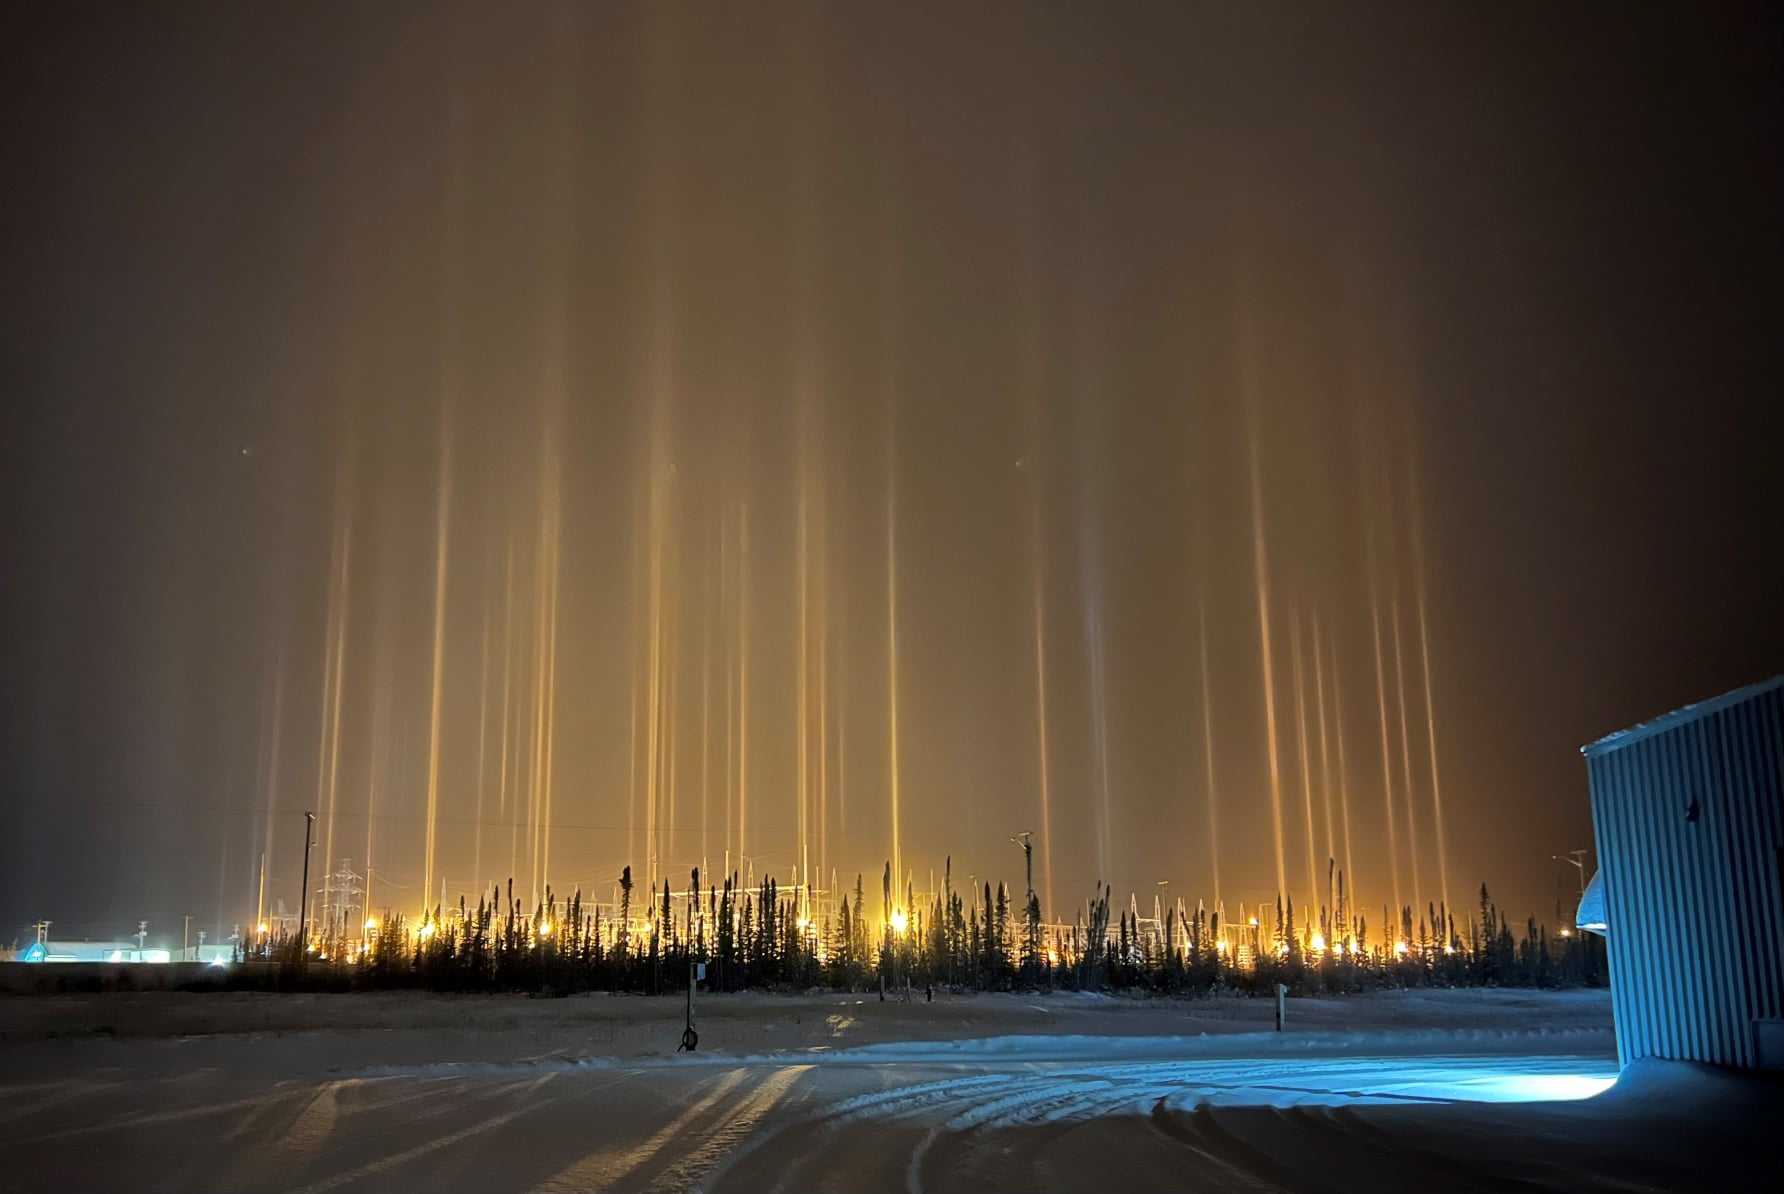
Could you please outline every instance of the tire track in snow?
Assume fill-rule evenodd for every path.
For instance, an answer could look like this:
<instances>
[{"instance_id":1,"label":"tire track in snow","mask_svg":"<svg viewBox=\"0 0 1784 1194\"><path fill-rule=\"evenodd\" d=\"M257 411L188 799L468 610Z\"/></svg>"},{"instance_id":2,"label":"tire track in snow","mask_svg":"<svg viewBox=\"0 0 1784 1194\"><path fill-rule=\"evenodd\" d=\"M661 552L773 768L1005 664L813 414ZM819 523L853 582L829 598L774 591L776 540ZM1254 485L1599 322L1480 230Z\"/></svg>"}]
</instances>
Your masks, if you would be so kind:
<instances>
[{"instance_id":1,"label":"tire track in snow","mask_svg":"<svg viewBox=\"0 0 1784 1194\"><path fill-rule=\"evenodd\" d=\"M425 1141L409 1149L383 1156L374 1161L292 1190L289 1194L318 1194L392 1169L432 1152L448 1149L489 1131L501 1127L536 1108L536 1103L528 1102L501 1115L478 1121L460 1131L444 1137ZM554 1078L554 1074L547 1074L528 1085L527 1095L534 1095Z\"/></svg>"}]
</instances>

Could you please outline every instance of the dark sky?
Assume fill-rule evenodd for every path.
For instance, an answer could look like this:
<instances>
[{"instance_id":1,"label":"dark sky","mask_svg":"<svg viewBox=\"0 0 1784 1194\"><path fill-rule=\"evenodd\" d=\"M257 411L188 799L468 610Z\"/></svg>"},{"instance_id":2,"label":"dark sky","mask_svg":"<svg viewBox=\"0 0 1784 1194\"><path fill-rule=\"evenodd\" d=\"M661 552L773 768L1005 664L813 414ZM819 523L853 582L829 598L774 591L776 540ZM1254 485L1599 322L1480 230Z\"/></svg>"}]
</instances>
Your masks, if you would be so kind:
<instances>
[{"instance_id":1,"label":"dark sky","mask_svg":"<svg viewBox=\"0 0 1784 1194\"><path fill-rule=\"evenodd\" d=\"M49 916L71 935L252 919L263 850L269 900L296 901L303 810L321 811L318 857L371 867L377 908L506 879L607 893L625 861L674 875L744 853L759 873L876 874L895 848L920 892L951 850L957 874L1022 876L1011 833L1033 830L1049 918L1095 886L1253 903L1285 884L1303 905L1335 855L1368 905L1469 895L1486 878L1512 913L1553 919L1562 851L1591 843L1582 742L1784 667L1781 25L1774 6L1305 5L1252 14L1193 5L17 5L0 15L0 350L5 402L0 703L0 932Z\"/></svg>"}]
</instances>

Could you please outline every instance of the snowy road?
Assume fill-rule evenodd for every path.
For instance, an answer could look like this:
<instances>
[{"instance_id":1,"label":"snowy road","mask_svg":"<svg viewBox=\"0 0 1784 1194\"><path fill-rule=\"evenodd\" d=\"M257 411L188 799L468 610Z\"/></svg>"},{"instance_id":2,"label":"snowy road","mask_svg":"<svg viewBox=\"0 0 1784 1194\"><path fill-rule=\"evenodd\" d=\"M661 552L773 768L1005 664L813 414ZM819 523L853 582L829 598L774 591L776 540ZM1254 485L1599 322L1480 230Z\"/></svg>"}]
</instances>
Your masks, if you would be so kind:
<instances>
[{"instance_id":1,"label":"snowy road","mask_svg":"<svg viewBox=\"0 0 1784 1194\"><path fill-rule=\"evenodd\" d=\"M1616 1091L1590 1099L1616 1072L1601 1028L1426 1028L1262 1034L1253 1030L1174 1036L1101 1034L1113 1012L1080 1016L1089 1032L870 1043L721 1056L538 1054L414 1064L409 1046L379 1051L376 1036L348 1033L13 1043L0 1059L0 1145L8 1159L8 1190L333 1191L848 1191L1089 1190L1236 1191L1685 1190L1704 1188L1694 1161L1707 1149L1744 1150L1757 1138L1751 1123L1702 1099L1695 1115Z\"/></svg>"},{"instance_id":2,"label":"snowy road","mask_svg":"<svg viewBox=\"0 0 1784 1194\"><path fill-rule=\"evenodd\" d=\"M1287 1174L1270 1156L1273 1136L1313 1136L1367 1164L1391 1156L1407 1189L1478 1188L1451 1180L1454 1163L1413 1165L1418 1150L1373 1138L1378 1128L1346 1111L1357 1104L1435 1106L1438 1100L1588 1094L1614 1073L1603 1057L1298 1057L1267 1060L1133 1060L1130 1048L1118 1061L1015 1062L997 1055L943 1063L890 1056L682 1061L632 1066L479 1065L460 1072L382 1072L316 1081L261 1082L208 1072L150 1082L85 1077L7 1090L0 1135L9 1156L32 1158L30 1189L112 1189L121 1174L144 1190L641 1190L648 1191L1100 1189L1117 1162L1128 1189L1275 1189ZM1272 1108L1265 1121L1222 1118L1214 1109ZM1297 1189L1332 1189L1317 1176L1323 1160Z\"/></svg>"}]
</instances>

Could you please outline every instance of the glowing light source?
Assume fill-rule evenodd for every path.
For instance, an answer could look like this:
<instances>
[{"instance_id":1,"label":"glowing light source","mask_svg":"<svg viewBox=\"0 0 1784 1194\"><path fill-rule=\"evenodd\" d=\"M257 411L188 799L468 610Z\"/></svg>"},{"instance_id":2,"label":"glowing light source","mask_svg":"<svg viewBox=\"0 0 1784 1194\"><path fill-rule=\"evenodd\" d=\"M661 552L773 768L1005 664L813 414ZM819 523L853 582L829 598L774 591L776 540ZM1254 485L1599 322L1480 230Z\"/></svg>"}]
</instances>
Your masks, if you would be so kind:
<instances>
[{"instance_id":1,"label":"glowing light source","mask_svg":"<svg viewBox=\"0 0 1784 1194\"><path fill-rule=\"evenodd\" d=\"M1254 928L1259 926L1259 922L1257 917L1253 916L1248 921L1249 926Z\"/></svg>"},{"instance_id":2,"label":"glowing light source","mask_svg":"<svg viewBox=\"0 0 1784 1194\"><path fill-rule=\"evenodd\" d=\"M1314 953L1324 953L1327 947L1327 944L1323 934L1315 933L1311 939L1311 948Z\"/></svg>"},{"instance_id":3,"label":"glowing light source","mask_svg":"<svg viewBox=\"0 0 1784 1194\"><path fill-rule=\"evenodd\" d=\"M1396 956L1403 957L1407 955L1409 949L1405 941L1396 941L1394 944L1394 952Z\"/></svg>"},{"instance_id":4,"label":"glowing light source","mask_svg":"<svg viewBox=\"0 0 1784 1194\"><path fill-rule=\"evenodd\" d=\"M907 918L904 912L900 911L896 911L892 914L891 921L891 926L895 933L902 935L906 930L908 922Z\"/></svg>"},{"instance_id":5,"label":"glowing light source","mask_svg":"<svg viewBox=\"0 0 1784 1194\"><path fill-rule=\"evenodd\" d=\"M553 932L554 926L548 921L541 923L538 930L538 934L543 937L549 937Z\"/></svg>"},{"instance_id":6,"label":"glowing light source","mask_svg":"<svg viewBox=\"0 0 1784 1194\"><path fill-rule=\"evenodd\" d=\"M261 935L266 935L269 930L269 926L263 922L258 925L258 933Z\"/></svg>"},{"instance_id":7,"label":"glowing light source","mask_svg":"<svg viewBox=\"0 0 1784 1194\"><path fill-rule=\"evenodd\" d=\"M431 921L423 924L418 935L423 939L431 938L435 934L436 930L435 926Z\"/></svg>"},{"instance_id":8,"label":"glowing light source","mask_svg":"<svg viewBox=\"0 0 1784 1194\"><path fill-rule=\"evenodd\" d=\"M797 928L802 931L807 930L810 926L812 921L807 917L802 916L797 919L796 924Z\"/></svg>"},{"instance_id":9,"label":"glowing light source","mask_svg":"<svg viewBox=\"0 0 1784 1194\"><path fill-rule=\"evenodd\" d=\"M364 924L364 929L368 932L374 932L378 930L379 926L379 922L374 918L368 918Z\"/></svg>"}]
</instances>

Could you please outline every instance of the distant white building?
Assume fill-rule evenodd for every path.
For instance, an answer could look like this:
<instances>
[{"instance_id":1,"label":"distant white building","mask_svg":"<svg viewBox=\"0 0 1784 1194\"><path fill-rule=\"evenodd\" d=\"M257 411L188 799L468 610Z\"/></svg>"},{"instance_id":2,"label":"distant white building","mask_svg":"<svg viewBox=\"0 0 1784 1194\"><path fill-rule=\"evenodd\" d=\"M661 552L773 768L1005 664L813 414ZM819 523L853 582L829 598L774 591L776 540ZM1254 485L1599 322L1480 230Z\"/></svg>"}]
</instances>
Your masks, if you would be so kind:
<instances>
[{"instance_id":1,"label":"distant white building","mask_svg":"<svg viewBox=\"0 0 1784 1194\"><path fill-rule=\"evenodd\" d=\"M61 941L39 940L18 951L13 960L32 963L84 962L115 963L167 963L173 960L172 952L166 949L140 948L134 940L114 941Z\"/></svg>"}]
</instances>

